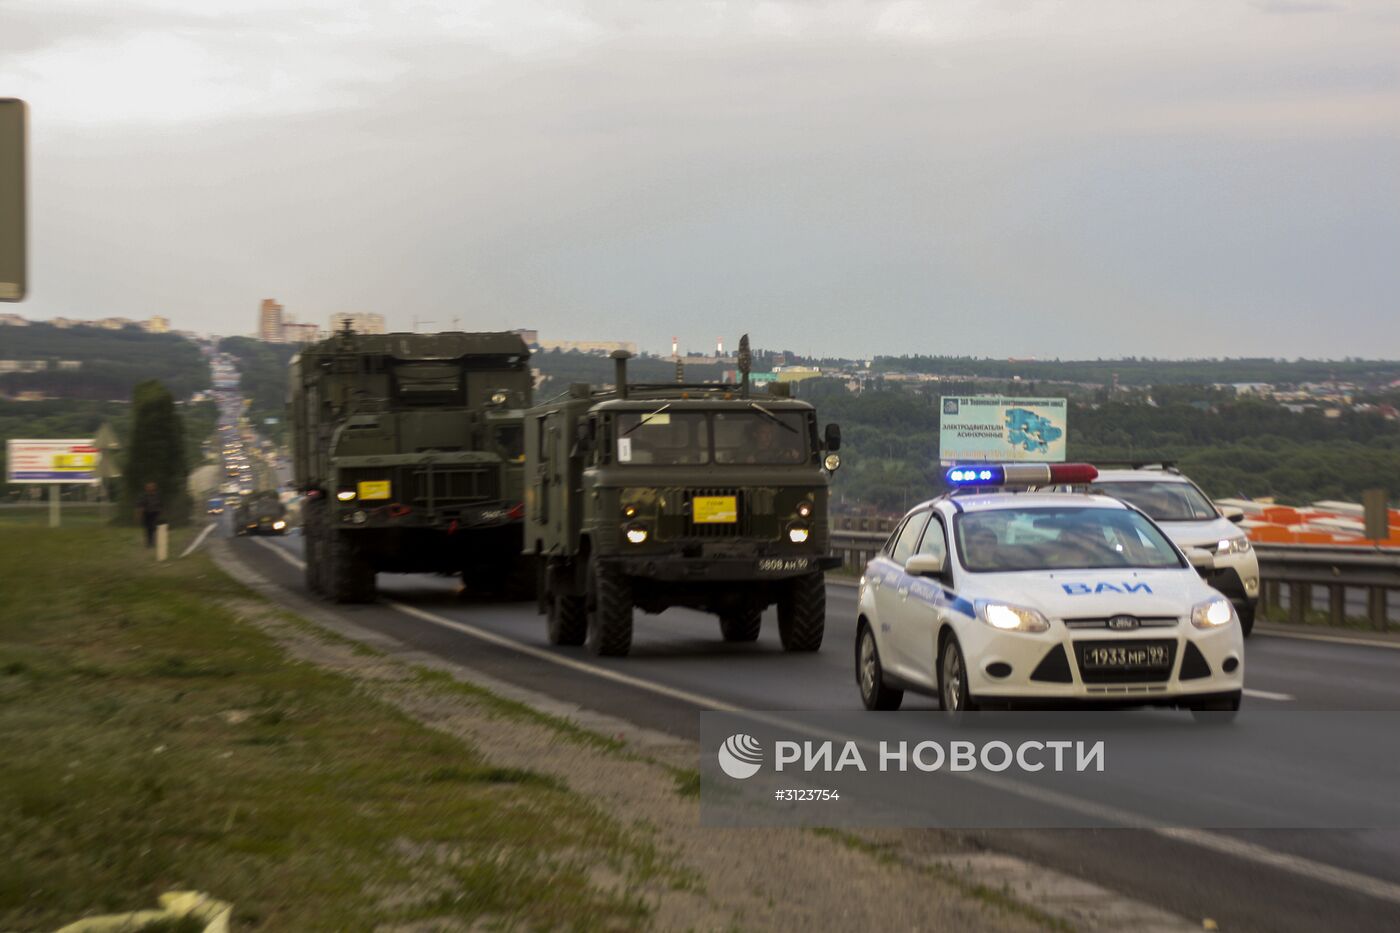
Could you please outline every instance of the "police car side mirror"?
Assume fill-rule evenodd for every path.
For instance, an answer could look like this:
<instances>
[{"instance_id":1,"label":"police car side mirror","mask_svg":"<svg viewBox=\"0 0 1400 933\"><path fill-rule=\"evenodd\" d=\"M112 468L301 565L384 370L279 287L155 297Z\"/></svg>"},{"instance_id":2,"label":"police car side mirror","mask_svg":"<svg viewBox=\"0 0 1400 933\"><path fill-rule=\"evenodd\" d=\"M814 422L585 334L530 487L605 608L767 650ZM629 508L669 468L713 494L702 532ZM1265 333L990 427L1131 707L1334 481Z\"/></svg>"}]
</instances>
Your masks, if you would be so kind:
<instances>
[{"instance_id":1,"label":"police car side mirror","mask_svg":"<svg viewBox=\"0 0 1400 933\"><path fill-rule=\"evenodd\" d=\"M905 572L911 576L922 576L940 578L945 576L947 569L947 560L931 554L914 554L907 559L904 566Z\"/></svg>"},{"instance_id":2,"label":"police car side mirror","mask_svg":"<svg viewBox=\"0 0 1400 933\"><path fill-rule=\"evenodd\" d=\"M1200 548L1185 548L1184 552L1191 566L1199 571L1213 570L1215 566L1215 557L1211 552Z\"/></svg>"},{"instance_id":3,"label":"police car side mirror","mask_svg":"<svg viewBox=\"0 0 1400 933\"><path fill-rule=\"evenodd\" d=\"M833 423L828 423L825 427L825 434L824 438L825 448L828 452L835 452L840 449L841 441L841 433L839 424Z\"/></svg>"},{"instance_id":4,"label":"police car side mirror","mask_svg":"<svg viewBox=\"0 0 1400 933\"><path fill-rule=\"evenodd\" d=\"M1233 523L1238 523L1242 521L1245 516L1244 510L1235 507L1222 507L1218 510L1224 518Z\"/></svg>"}]
</instances>

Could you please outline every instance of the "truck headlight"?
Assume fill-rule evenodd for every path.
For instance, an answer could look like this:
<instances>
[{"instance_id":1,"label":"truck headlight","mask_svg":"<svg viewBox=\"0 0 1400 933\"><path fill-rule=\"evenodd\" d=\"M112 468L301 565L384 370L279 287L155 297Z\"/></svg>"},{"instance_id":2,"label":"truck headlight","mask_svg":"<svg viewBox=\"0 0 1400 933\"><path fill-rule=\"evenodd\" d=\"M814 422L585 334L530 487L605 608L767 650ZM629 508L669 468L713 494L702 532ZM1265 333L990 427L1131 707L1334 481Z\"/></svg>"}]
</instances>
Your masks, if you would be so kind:
<instances>
[{"instance_id":1,"label":"truck headlight","mask_svg":"<svg viewBox=\"0 0 1400 933\"><path fill-rule=\"evenodd\" d=\"M1237 554L1250 552L1251 544L1247 537L1241 536L1236 537L1220 540L1217 545L1217 553L1226 554Z\"/></svg>"},{"instance_id":2,"label":"truck headlight","mask_svg":"<svg viewBox=\"0 0 1400 933\"><path fill-rule=\"evenodd\" d=\"M638 524L633 524L626 529L625 535L630 544L639 545L645 543L649 536L649 531L645 526Z\"/></svg>"},{"instance_id":3,"label":"truck headlight","mask_svg":"<svg viewBox=\"0 0 1400 933\"><path fill-rule=\"evenodd\" d=\"M813 507L810 501L803 500L799 502L796 508L797 514L804 519L810 517L813 511Z\"/></svg>"},{"instance_id":4,"label":"truck headlight","mask_svg":"<svg viewBox=\"0 0 1400 933\"><path fill-rule=\"evenodd\" d=\"M1234 618L1233 608L1229 600L1222 597L1216 597L1193 606L1191 618L1192 624L1199 629L1212 629L1229 624Z\"/></svg>"},{"instance_id":5,"label":"truck headlight","mask_svg":"<svg viewBox=\"0 0 1400 933\"><path fill-rule=\"evenodd\" d=\"M508 395L506 391L502 390L497 390L491 395L490 400L492 404L498 405L502 405L508 400Z\"/></svg>"},{"instance_id":6,"label":"truck headlight","mask_svg":"<svg viewBox=\"0 0 1400 933\"><path fill-rule=\"evenodd\" d=\"M356 493L354 490L346 489L337 492L337 499L342 502L351 501L356 498Z\"/></svg>"},{"instance_id":7,"label":"truck headlight","mask_svg":"<svg viewBox=\"0 0 1400 933\"><path fill-rule=\"evenodd\" d=\"M273 528L276 530L283 530L286 526L286 521L278 520L273 523Z\"/></svg>"},{"instance_id":8,"label":"truck headlight","mask_svg":"<svg viewBox=\"0 0 1400 933\"><path fill-rule=\"evenodd\" d=\"M1049 630L1049 621L1042 613L1034 609L994 601L978 600L975 604L977 615L985 623L1001 631L1042 632Z\"/></svg>"},{"instance_id":9,"label":"truck headlight","mask_svg":"<svg viewBox=\"0 0 1400 933\"><path fill-rule=\"evenodd\" d=\"M799 544L807 542L810 532L807 527L800 525L790 526L787 533L790 542Z\"/></svg>"},{"instance_id":10,"label":"truck headlight","mask_svg":"<svg viewBox=\"0 0 1400 933\"><path fill-rule=\"evenodd\" d=\"M833 472L837 470L841 464L841 459L837 453L830 453L825 456L823 463L826 470Z\"/></svg>"}]
</instances>

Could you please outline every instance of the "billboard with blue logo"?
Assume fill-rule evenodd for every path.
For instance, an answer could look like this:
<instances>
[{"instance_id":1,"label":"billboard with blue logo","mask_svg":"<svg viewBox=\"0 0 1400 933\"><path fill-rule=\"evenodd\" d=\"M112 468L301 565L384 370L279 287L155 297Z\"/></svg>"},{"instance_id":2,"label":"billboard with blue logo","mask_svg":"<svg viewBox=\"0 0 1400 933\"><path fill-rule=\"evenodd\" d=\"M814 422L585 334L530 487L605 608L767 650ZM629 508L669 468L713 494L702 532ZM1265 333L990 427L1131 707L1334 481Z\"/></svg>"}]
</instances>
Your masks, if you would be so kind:
<instances>
[{"instance_id":1,"label":"billboard with blue logo","mask_svg":"<svg viewBox=\"0 0 1400 933\"><path fill-rule=\"evenodd\" d=\"M1067 406L1065 398L1025 398L994 396L974 397L945 397L940 397L940 460L944 463L1033 461L1040 462L1063 462L1066 458Z\"/></svg>"}]
</instances>

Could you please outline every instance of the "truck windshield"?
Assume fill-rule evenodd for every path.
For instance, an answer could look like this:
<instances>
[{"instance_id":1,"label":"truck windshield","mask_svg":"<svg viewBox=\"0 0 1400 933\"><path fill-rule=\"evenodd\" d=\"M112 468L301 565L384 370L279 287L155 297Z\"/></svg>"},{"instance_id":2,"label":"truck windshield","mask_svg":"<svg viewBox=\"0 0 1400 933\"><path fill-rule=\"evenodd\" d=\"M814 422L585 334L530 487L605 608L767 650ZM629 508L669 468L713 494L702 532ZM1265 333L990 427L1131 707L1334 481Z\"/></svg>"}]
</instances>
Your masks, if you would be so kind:
<instances>
[{"instance_id":1,"label":"truck windshield","mask_svg":"<svg viewBox=\"0 0 1400 933\"><path fill-rule=\"evenodd\" d=\"M460 367L450 363L417 362L396 364L393 371L395 396L400 403L409 406L437 406L462 404L463 392Z\"/></svg>"},{"instance_id":2,"label":"truck windshield","mask_svg":"<svg viewBox=\"0 0 1400 933\"><path fill-rule=\"evenodd\" d=\"M1039 571L1122 568L1170 568L1183 566L1175 550L1159 530L1139 513L1126 508L1013 508L961 513L955 519L956 538L962 563L971 572Z\"/></svg>"},{"instance_id":3,"label":"truck windshield","mask_svg":"<svg viewBox=\"0 0 1400 933\"><path fill-rule=\"evenodd\" d=\"M714 429L715 462L729 464L796 464L804 462L811 454L805 416L796 412L751 411L723 411L714 413Z\"/></svg>"},{"instance_id":4,"label":"truck windshield","mask_svg":"<svg viewBox=\"0 0 1400 933\"><path fill-rule=\"evenodd\" d=\"M1134 481L1095 483L1090 488L1091 492L1112 496L1139 508L1156 521L1208 521L1217 518L1218 514L1208 499L1193 485L1186 482Z\"/></svg>"},{"instance_id":5,"label":"truck windshield","mask_svg":"<svg viewBox=\"0 0 1400 933\"><path fill-rule=\"evenodd\" d=\"M622 464L699 464L709 462L710 435L708 415L702 412L657 411L653 412L622 412L617 417L616 460Z\"/></svg>"}]
</instances>

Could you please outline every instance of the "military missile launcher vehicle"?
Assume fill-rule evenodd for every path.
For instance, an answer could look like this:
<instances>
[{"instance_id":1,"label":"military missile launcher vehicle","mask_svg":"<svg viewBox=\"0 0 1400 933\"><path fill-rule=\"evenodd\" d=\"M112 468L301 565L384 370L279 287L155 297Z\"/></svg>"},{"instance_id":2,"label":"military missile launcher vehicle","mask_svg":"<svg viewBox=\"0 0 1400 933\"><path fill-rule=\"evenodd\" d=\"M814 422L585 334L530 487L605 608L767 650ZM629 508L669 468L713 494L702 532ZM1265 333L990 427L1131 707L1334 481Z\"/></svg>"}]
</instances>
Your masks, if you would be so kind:
<instances>
[{"instance_id":1,"label":"military missile launcher vehicle","mask_svg":"<svg viewBox=\"0 0 1400 933\"><path fill-rule=\"evenodd\" d=\"M824 571L840 564L829 552L829 474L839 466L840 427L829 423L820 435L814 406L786 396L784 385L762 394L750 392L747 336L738 356L742 382L734 384L628 384L625 351L615 352L615 387L599 391L580 383L560 398L535 406L526 415L526 553L538 558L540 609L547 617L548 640L554 645L586 645L596 655L626 655L631 647L634 607L653 614L678 605L716 614L723 639L743 643L759 638L764 610L776 604L780 642L788 651L816 651L822 643L825 618Z\"/></svg>"},{"instance_id":2,"label":"military missile launcher vehicle","mask_svg":"<svg viewBox=\"0 0 1400 933\"><path fill-rule=\"evenodd\" d=\"M337 602L364 602L375 598L377 573L459 573L468 587L497 591L518 580L533 586L535 572L522 553L524 451L521 419L533 396L528 348L520 336L510 333L467 333L359 335L346 330L303 350L291 362L289 402L295 483L306 496L302 510L307 587Z\"/></svg>"}]
</instances>

